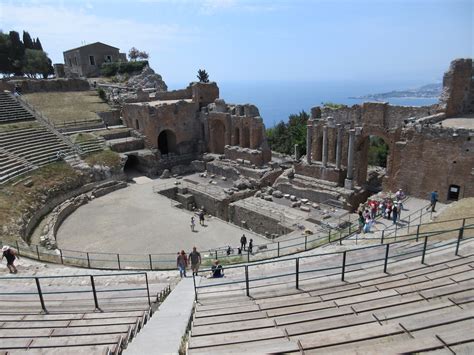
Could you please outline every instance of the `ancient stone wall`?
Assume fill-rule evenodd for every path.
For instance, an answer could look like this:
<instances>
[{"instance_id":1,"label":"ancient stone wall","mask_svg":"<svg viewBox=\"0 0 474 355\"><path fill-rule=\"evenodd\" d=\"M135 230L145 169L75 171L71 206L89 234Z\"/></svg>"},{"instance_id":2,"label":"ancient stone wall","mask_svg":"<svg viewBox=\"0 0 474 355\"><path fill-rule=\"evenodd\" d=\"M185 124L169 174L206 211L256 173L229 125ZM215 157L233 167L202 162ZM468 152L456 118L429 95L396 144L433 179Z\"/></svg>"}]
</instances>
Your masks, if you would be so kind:
<instances>
[{"instance_id":1,"label":"ancient stone wall","mask_svg":"<svg viewBox=\"0 0 474 355\"><path fill-rule=\"evenodd\" d=\"M384 184L384 188L392 191L401 188L409 194L422 198L428 198L431 191L438 190L440 201L446 202L450 185L456 185L460 187L460 193L459 198L474 196L474 137L472 131L419 126L408 129L402 132L401 140L396 143L394 147L396 158L393 163L391 176Z\"/></svg>"},{"instance_id":2,"label":"ancient stone wall","mask_svg":"<svg viewBox=\"0 0 474 355\"><path fill-rule=\"evenodd\" d=\"M447 117L451 117L463 113L469 113L473 111L474 97L474 87L472 78L473 72L472 59L457 59L452 62L448 71L444 74L443 81L443 91L441 99L441 104L445 110Z\"/></svg>"},{"instance_id":3,"label":"ancient stone wall","mask_svg":"<svg viewBox=\"0 0 474 355\"><path fill-rule=\"evenodd\" d=\"M34 79L13 79L15 80L2 79L0 82L0 90L5 90L12 91L16 85L19 87L22 93L47 92L57 92L80 91L86 91L90 89L90 86L87 80L81 79L50 79L46 80Z\"/></svg>"},{"instance_id":4,"label":"ancient stone wall","mask_svg":"<svg viewBox=\"0 0 474 355\"><path fill-rule=\"evenodd\" d=\"M188 88L183 89L170 91L162 92L156 92L154 98L156 100L175 100L188 99L192 99L192 91L190 86L186 87Z\"/></svg>"}]
</instances>

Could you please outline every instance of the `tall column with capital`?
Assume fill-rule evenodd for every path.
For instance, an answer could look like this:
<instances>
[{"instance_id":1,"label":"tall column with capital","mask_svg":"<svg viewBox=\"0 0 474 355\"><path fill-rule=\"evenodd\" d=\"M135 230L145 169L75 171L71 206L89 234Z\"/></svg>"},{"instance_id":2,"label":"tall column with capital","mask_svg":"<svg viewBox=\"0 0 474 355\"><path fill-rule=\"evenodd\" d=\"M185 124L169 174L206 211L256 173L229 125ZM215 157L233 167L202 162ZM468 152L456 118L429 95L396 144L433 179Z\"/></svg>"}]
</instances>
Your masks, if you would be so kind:
<instances>
[{"instance_id":1,"label":"tall column with capital","mask_svg":"<svg viewBox=\"0 0 474 355\"><path fill-rule=\"evenodd\" d=\"M336 169L339 170L341 169L342 146L343 132L343 128L341 124L337 124L336 127L337 134L336 153Z\"/></svg>"},{"instance_id":2,"label":"tall column with capital","mask_svg":"<svg viewBox=\"0 0 474 355\"><path fill-rule=\"evenodd\" d=\"M345 183L345 188L350 189L354 188L353 187L353 180L354 160L354 156L355 134L355 129L351 129L350 131L349 129L349 141L348 154L347 173Z\"/></svg>"},{"instance_id":3,"label":"tall column with capital","mask_svg":"<svg viewBox=\"0 0 474 355\"><path fill-rule=\"evenodd\" d=\"M325 126L323 126L323 133L322 152L322 163L324 167L327 167L328 157L328 128L325 124Z\"/></svg>"},{"instance_id":4,"label":"tall column with capital","mask_svg":"<svg viewBox=\"0 0 474 355\"><path fill-rule=\"evenodd\" d=\"M306 151L306 155L307 163L310 164L312 163L312 159L311 155L312 151L312 147L313 129L313 120L309 119L307 125L307 129L306 146L307 144Z\"/></svg>"}]
</instances>

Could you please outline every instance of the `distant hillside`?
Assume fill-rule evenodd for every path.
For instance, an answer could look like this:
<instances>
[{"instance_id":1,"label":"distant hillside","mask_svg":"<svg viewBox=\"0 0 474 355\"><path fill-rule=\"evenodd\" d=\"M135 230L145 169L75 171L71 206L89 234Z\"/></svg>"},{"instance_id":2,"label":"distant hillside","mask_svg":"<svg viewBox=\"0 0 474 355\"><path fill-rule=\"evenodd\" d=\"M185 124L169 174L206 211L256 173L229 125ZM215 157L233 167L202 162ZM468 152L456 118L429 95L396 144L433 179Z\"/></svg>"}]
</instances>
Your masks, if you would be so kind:
<instances>
[{"instance_id":1,"label":"distant hillside","mask_svg":"<svg viewBox=\"0 0 474 355\"><path fill-rule=\"evenodd\" d=\"M371 94L355 97L349 97L355 99L363 99L382 100L390 98L439 98L442 92L442 83L434 83L425 85L418 88L398 91L392 91L383 93Z\"/></svg>"}]
</instances>

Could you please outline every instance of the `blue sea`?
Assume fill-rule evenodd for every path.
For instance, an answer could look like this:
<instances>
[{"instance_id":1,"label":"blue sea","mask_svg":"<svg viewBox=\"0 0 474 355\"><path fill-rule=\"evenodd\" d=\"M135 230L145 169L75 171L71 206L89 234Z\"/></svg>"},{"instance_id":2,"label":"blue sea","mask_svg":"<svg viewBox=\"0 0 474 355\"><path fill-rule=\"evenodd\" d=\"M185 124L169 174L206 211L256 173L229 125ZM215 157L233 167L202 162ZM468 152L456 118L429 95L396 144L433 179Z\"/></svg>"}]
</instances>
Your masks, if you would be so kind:
<instances>
[{"instance_id":1,"label":"blue sea","mask_svg":"<svg viewBox=\"0 0 474 355\"><path fill-rule=\"evenodd\" d=\"M267 128L273 126L282 120L286 122L289 115L298 113L303 110L309 113L311 108L325 102L330 102L349 105L358 104L368 100L348 98L365 95L407 89L420 86L427 83L399 82L382 83L340 82L269 82L219 82L220 97L228 103L242 104L249 103L257 106ZM386 100L394 105L415 106L431 105L437 102L437 98L391 98ZM171 90L187 86L176 84L169 85Z\"/></svg>"}]
</instances>

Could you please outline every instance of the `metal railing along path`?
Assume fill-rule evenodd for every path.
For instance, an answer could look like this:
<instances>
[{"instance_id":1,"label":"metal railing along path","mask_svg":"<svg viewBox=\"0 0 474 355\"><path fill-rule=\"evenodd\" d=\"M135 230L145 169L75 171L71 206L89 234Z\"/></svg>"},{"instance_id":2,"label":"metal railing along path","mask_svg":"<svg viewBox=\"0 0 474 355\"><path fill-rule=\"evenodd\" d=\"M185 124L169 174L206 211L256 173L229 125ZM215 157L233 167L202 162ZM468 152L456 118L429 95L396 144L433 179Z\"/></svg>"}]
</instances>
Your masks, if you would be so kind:
<instances>
[{"instance_id":1,"label":"metal railing along path","mask_svg":"<svg viewBox=\"0 0 474 355\"><path fill-rule=\"evenodd\" d=\"M339 252L312 255L290 258L284 258L272 260L272 272L276 270L279 263L294 264L287 267L280 273L273 273L263 271L259 266L269 263L269 261L259 262L248 264L227 266L223 267L223 271L234 270L239 270L240 278L226 280L218 279L210 279L217 282L210 282L205 284L195 285L195 300L197 301L200 290L216 288L220 288L218 292L222 292L222 286L236 285L238 289L229 289L228 292L245 290L246 295L250 297L251 284L265 280L287 278L280 283L287 286L289 277L294 277L295 288L299 289L302 274L319 273L321 277L340 275L341 282L345 280L348 273L360 270L359 266L363 265L364 269L371 264L379 262L386 274L389 264L412 258L419 254L421 264L425 264L425 260L427 251L442 248L453 248L455 257L459 255L459 251L463 240L474 239L474 224L466 224L466 219L462 219L462 227L456 228L415 234L408 238L387 244L383 244L351 249ZM331 256L331 264L325 266L302 270L301 265L306 261ZM373 251L377 258L348 263L349 255L360 251ZM394 254L392 249L407 242L421 242L421 244L415 244L415 250ZM444 242L435 241L434 245L428 246L428 241L436 237L445 235L455 231L458 237ZM260 276L252 278L251 270L255 268L259 269ZM212 268L199 270L201 274L212 273ZM274 284L263 284L256 287L276 286ZM348 270L355 266L356 270ZM470 232L468 237L466 232Z\"/></svg>"}]
</instances>

